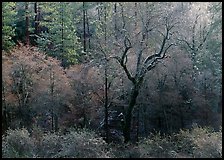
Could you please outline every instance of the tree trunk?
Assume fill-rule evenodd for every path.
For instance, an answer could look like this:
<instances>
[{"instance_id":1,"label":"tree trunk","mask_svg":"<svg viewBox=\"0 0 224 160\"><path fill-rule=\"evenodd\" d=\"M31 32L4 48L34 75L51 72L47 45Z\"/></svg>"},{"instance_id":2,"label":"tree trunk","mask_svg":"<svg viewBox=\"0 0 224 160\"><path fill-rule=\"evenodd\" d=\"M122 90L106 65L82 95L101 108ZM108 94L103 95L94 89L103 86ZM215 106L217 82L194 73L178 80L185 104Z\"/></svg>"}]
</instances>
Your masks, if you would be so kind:
<instances>
[{"instance_id":1,"label":"tree trunk","mask_svg":"<svg viewBox=\"0 0 224 160\"><path fill-rule=\"evenodd\" d=\"M26 39L25 43L28 47L30 43L29 34L29 16L28 12L30 12L28 10L29 2L25 2L25 10L26 14L25 12L26 16L25 15L26 19Z\"/></svg>"},{"instance_id":2,"label":"tree trunk","mask_svg":"<svg viewBox=\"0 0 224 160\"><path fill-rule=\"evenodd\" d=\"M63 54L64 48L64 7L63 3L65 2L60 2L61 4L61 49L62 57L64 56L64 52Z\"/></svg>"},{"instance_id":3,"label":"tree trunk","mask_svg":"<svg viewBox=\"0 0 224 160\"><path fill-rule=\"evenodd\" d=\"M90 33L89 20L88 14L87 10L85 10L86 20L87 31L88 43L88 50L92 49L91 48L91 44Z\"/></svg>"},{"instance_id":4,"label":"tree trunk","mask_svg":"<svg viewBox=\"0 0 224 160\"><path fill-rule=\"evenodd\" d=\"M137 29L137 3L135 1L135 29Z\"/></svg>"},{"instance_id":5,"label":"tree trunk","mask_svg":"<svg viewBox=\"0 0 224 160\"><path fill-rule=\"evenodd\" d=\"M84 52L86 52L86 23L85 25L86 20L85 7L85 2L83 2L83 42Z\"/></svg>"},{"instance_id":6,"label":"tree trunk","mask_svg":"<svg viewBox=\"0 0 224 160\"><path fill-rule=\"evenodd\" d=\"M132 113L134 107L136 103L136 100L138 96L139 92L139 85L135 84L134 85L134 86L131 92L129 105L128 106L127 111L125 115L125 121L123 130L124 138L124 142L126 143L130 141L131 139L130 135L131 129Z\"/></svg>"},{"instance_id":7,"label":"tree trunk","mask_svg":"<svg viewBox=\"0 0 224 160\"><path fill-rule=\"evenodd\" d=\"M54 86L55 88L54 79L54 74L51 68L50 73L50 87L51 101L51 126L52 124L51 128L53 132L54 130L54 103L53 105L54 101Z\"/></svg>"},{"instance_id":8,"label":"tree trunk","mask_svg":"<svg viewBox=\"0 0 224 160\"><path fill-rule=\"evenodd\" d=\"M140 108L138 108L137 113L138 111L137 116L137 129L136 138L136 142L139 142L139 133L140 119Z\"/></svg>"},{"instance_id":9,"label":"tree trunk","mask_svg":"<svg viewBox=\"0 0 224 160\"><path fill-rule=\"evenodd\" d=\"M5 97L5 87L3 83L2 84L2 94L3 102L2 100L3 107L2 122L2 129L3 127L2 133L3 133L7 130L8 126L8 123L7 118L8 120L7 113L7 109Z\"/></svg>"},{"instance_id":10,"label":"tree trunk","mask_svg":"<svg viewBox=\"0 0 224 160\"><path fill-rule=\"evenodd\" d=\"M38 35L39 35L40 31L39 25L40 21L40 9L38 5L38 2L35 2L34 5L35 19L35 34Z\"/></svg>"},{"instance_id":11,"label":"tree trunk","mask_svg":"<svg viewBox=\"0 0 224 160\"><path fill-rule=\"evenodd\" d=\"M105 125L106 139L107 144L109 141L109 133L108 118L108 79L107 75L108 77L107 70L107 65L106 63L105 72L105 103L104 101L105 108L105 122L104 123Z\"/></svg>"},{"instance_id":12,"label":"tree trunk","mask_svg":"<svg viewBox=\"0 0 224 160\"><path fill-rule=\"evenodd\" d=\"M55 121L54 119L55 123L55 127L54 125L55 129L55 132L59 131L58 130L58 117L55 113L54 117Z\"/></svg>"},{"instance_id":13,"label":"tree trunk","mask_svg":"<svg viewBox=\"0 0 224 160\"><path fill-rule=\"evenodd\" d=\"M106 6L104 6L104 32L105 44L106 46L107 38L107 26L106 25L107 19Z\"/></svg>"},{"instance_id":14,"label":"tree trunk","mask_svg":"<svg viewBox=\"0 0 224 160\"><path fill-rule=\"evenodd\" d=\"M115 39L118 40L117 31L118 30L117 27L117 4L115 1L114 8L114 25L115 35Z\"/></svg>"}]
</instances>

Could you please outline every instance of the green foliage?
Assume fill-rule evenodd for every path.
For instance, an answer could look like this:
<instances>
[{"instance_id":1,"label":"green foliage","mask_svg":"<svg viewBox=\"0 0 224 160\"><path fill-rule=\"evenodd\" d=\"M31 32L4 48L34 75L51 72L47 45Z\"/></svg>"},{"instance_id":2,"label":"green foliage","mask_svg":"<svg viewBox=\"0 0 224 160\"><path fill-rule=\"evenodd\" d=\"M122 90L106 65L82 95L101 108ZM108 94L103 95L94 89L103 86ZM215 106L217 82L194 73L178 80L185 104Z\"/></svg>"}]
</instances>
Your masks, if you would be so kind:
<instances>
[{"instance_id":1,"label":"green foliage","mask_svg":"<svg viewBox=\"0 0 224 160\"><path fill-rule=\"evenodd\" d=\"M76 62L77 57L77 53L80 48L80 44L76 35L76 30L75 21L73 13L75 8L75 6L68 2L62 2L58 3L54 2L48 3L50 2L44 2L40 3L42 10L42 11L44 15L44 19L40 22L42 26L44 26L48 27L49 31L49 33L42 33L38 39L37 40L38 46L49 55L54 56L61 60L62 60L62 66L66 66L70 64L75 64Z\"/></svg>"},{"instance_id":2,"label":"green foliage","mask_svg":"<svg viewBox=\"0 0 224 160\"><path fill-rule=\"evenodd\" d=\"M2 5L2 49L6 51L8 51L13 47L14 43L12 40L13 36L15 36L15 17L16 13L15 8L16 3L14 2L3 2Z\"/></svg>"}]
</instances>

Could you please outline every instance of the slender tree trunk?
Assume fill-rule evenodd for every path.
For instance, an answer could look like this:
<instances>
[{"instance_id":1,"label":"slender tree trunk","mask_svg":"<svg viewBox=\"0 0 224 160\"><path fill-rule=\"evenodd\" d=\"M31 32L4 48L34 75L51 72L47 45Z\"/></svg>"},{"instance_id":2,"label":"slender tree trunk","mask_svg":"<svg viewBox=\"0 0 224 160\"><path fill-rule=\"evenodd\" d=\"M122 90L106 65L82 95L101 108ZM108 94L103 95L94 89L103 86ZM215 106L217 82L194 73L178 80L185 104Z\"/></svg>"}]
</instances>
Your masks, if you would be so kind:
<instances>
[{"instance_id":1,"label":"slender tree trunk","mask_svg":"<svg viewBox=\"0 0 224 160\"><path fill-rule=\"evenodd\" d=\"M105 107L104 105L105 109L105 121L104 123L105 125L106 139L107 144L109 141L109 133L108 118L108 76L107 69L107 65L106 63L105 70L105 76L104 74L105 78L105 101L104 103Z\"/></svg>"},{"instance_id":2,"label":"slender tree trunk","mask_svg":"<svg viewBox=\"0 0 224 160\"><path fill-rule=\"evenodd\" d=\"M140 108L138 108L137 113L138 111L137 116L137 127L136 140L138 143L139 139L139 131L140 119L139 121L140 117Z\"/></svg>"},{"instance_id":3,"label":"slender tree trunk","mask_svg":"<svg viewBox=\"0 0 224 160\"><path fill-rule=\"evenodd\" d=\"M65 2L60 2L61 4L61 46L62 44L61 48L62 56L63 58L64 44L64 8L63 3Z\"/></svg>"},{"instance_id":4,"label":"slender tree trunk","mask_svg":"<svg viewBox=\"0 0 224 160\"><path fill-rule=\"evenodd\" d=\"M103 2L99 3L98 1L97 6L98 4L97 11L98 19L100 22L100 9L99 5Z\"/></svg>"},{"instance_id":5,"label":"slender tree trunk","mask_svg":"<svg viewBox=\"0 0 224 160\"><path fill-rule=\"evenodd\" d=\"M84 52L86 52L86 20L85 7L85 2L83 2L83 42Z\"/></svg>"},{"instance_id":6,"label":"slender tree trunk","mask_svg":"<svg viewBox=\"0 0 224 160\"><path fill-rule=\"evenodd\" d=\"M106 46L107 36L107 26L106 25L107 19L106 6L104 6L104 32L105 44Z\"/></svg>"},{"instance_id":7,"label":"slender tree trunk","mask_svg":"<svg viewBox=\"0 0 224 160\"><path fill-rule=\"evenodd\" d=\"M41 34L40 33L40 25L39 27L40 21L40 8L37 1L36 3L35 1L34 5L35 19L35 31L34 32L36 36L35 37L34 42L37 46L37 35Z\"/></svg>"},{"instance_id":8,"label":"slender tree trunk","mask_svg":"<svg viewBox=\"0 0 224 160\"><path fill-rule=\"evenodd\" d=\"M29 5L29 2L25 2L25 10L26 14L25 12L26 16L25 15L26 19L26 39L25 43L28 47L30 44L30 42L29 33L30 35L29 30L29 13L28 9Z\"/></svg>"},{"instance_id":9,"label":"slender tree trunk","mask_svg":"<svg viewBox=\"0 0 224 160\"><path fill-rule=\"evenodd\" d=\"M86 22L88 35L88 49L91 49L91 45L90 32L89 23L89 19L87 9L86 11Z\"/></svg>"},{"instance_id":10,"label":"slender tree trunk","mask_svg":"<svg viewBox=\"0 0 224 160\"><path fill-rule=\"evenodd\" d=\"M39 11L38 2L35 2L34 5L35 19L35 34L39 35L37 34L39 34L39 15L40 17L39 13L40 15Z\"/></svg>"},{"instance_id":11,"label":"slender tree trunk","mask_svg":"<svg viewBox=\"0 0 224 160\"><path fill-rule=\"evenodd\" d=\"M7 130L8 126L8 123L7 118L8 120L7 113L7 109L5 97L5 87L3 83L2 86L2 93L3 103L2 101L3 105L3 113L2 117L3 121L3 126L2 124L3 128L2 133L3 133Z\"/></svg>"},{"instance_id":12,"label":"slender tree trunk","mask_svg":"<svg viewBox=\"0 0 224 160\"><path fill-rule=\"evenodd\" d=\"M135 29L137 29L137 3L135 1Z\"/></svg>"},{"instance_id":13,"label":"slender tree trunk","mask_svg":"<svg viewBox=\"0 0 224 160\"><path fill-rule=\"evenodd\" d=\"M58 130L58 117L55 113L54 117L55 125L55 132L59 131Z\"/></svg>"},{"instance_id":14,"label":"slender tree trunk","mask_svg":"<svg viewBox=\"0 0 224 160\"><path fill-rule=\"evenodd\" d=\"M109 133L108 118L108 92L109 87L108 84L108 60L105 54L105 76L104 74L105 78L105 104L104 102L105 106L105 126L106 138L106 142L109 142ZM107 19L106 10L106 6L104 6L104 34L105 46L107 46L107 38L106 27L107 29L106 23Z\"/></svg>"},{"instance_id":15,"label":"slender tree trunk","mask_svg":"<svg viewBox=\"0 0 224 160\"><path fill-rule=\"evenodd\" d=\"M53 103L54 101L54 74L51 68L50 73L50 87L51 101L51 118L52 132L54 129L54 107Z\"/></svg>"},{"instance_id":16,"label":"slender tree trunk","mask_svg":"<svg viewBox=\"0 0 224 160\"><path fill-rule=\"evenodd\" d=\"M115 35L115 39L118 40L117 31L117 4L115 1L114 8L114 25Z\"/></svg>"},{"instance_id":17,"label":"slender tree trunk","mask_svg":"<svg viewBox=\"0 0 224 160\"><path fill-rule=\"evenodd\" d=\"M35 31L34 32L36 36L38 33L37 34L38 30L37 32L38 28L38 21L37 23L38 19L38 15L37 6L37 2L35 2L34 5L35 21L34 23L35 27ZM37 38L35 35L35 38L34 39L36 43Z\"/></svg>"}]
</instances>

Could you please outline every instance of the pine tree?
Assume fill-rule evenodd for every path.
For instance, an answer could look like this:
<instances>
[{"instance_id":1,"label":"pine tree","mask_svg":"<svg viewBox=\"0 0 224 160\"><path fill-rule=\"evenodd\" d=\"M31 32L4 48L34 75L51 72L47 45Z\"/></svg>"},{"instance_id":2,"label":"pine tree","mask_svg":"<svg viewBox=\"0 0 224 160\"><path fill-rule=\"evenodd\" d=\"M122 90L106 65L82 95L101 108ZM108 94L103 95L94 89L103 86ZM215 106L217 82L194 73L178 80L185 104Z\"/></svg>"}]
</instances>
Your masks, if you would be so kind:
<instances>
[{"instance_id":1,"label":"pine tree","mask_svg":"<svg viewBox=\"0 0 224 160\"><path fill-rule=\"evenodd\" d=\"M7 51L11 49L11 48L14 44L13 40L12 39L15 35L15 18L16 12L15 8L16 4L15 2L3 2L2 5L2 49Z\"/></svg>"},{"instance_id":2,"label":"pine tree","mask_svg":"<svg viewBox=\"0 0 224 160\"><path fill-rule=\"evenodd\" d=\"M73 16L74 9L72 4L69 2L60 2L60 5L56 2L42 2L40 5L41 9L43 13L43 20L40 22L41 26L45 26L49 29L49 33L45 32L44 33L42 32L40 37L38 38L37 42L40 48L46 52L50 55L56 57L62 61L62 65L63 67L67 67L68 65L76 63L77 56L77 52L79 49L80 43L78 42L78 38L76 35L76 29L74 21Z\"/></svg>"}]
</instances>

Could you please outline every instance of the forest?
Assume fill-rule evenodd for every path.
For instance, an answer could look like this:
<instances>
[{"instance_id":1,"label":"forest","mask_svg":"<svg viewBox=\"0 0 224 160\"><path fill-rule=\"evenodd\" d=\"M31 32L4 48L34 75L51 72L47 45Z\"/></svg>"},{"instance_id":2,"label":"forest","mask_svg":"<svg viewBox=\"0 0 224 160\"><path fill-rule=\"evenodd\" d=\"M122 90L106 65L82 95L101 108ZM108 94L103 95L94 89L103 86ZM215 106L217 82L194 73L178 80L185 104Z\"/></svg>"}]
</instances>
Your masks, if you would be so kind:
<instances>
[{"instance_id":1,"label":"forest","mask_svg":"<svg viewBox=\"0 0 224 160\"><path fill-rule=\"evenodd\" d=\"M2 158L222 158L222 2L2 2Z\"/></svg>"}]
</instances>

